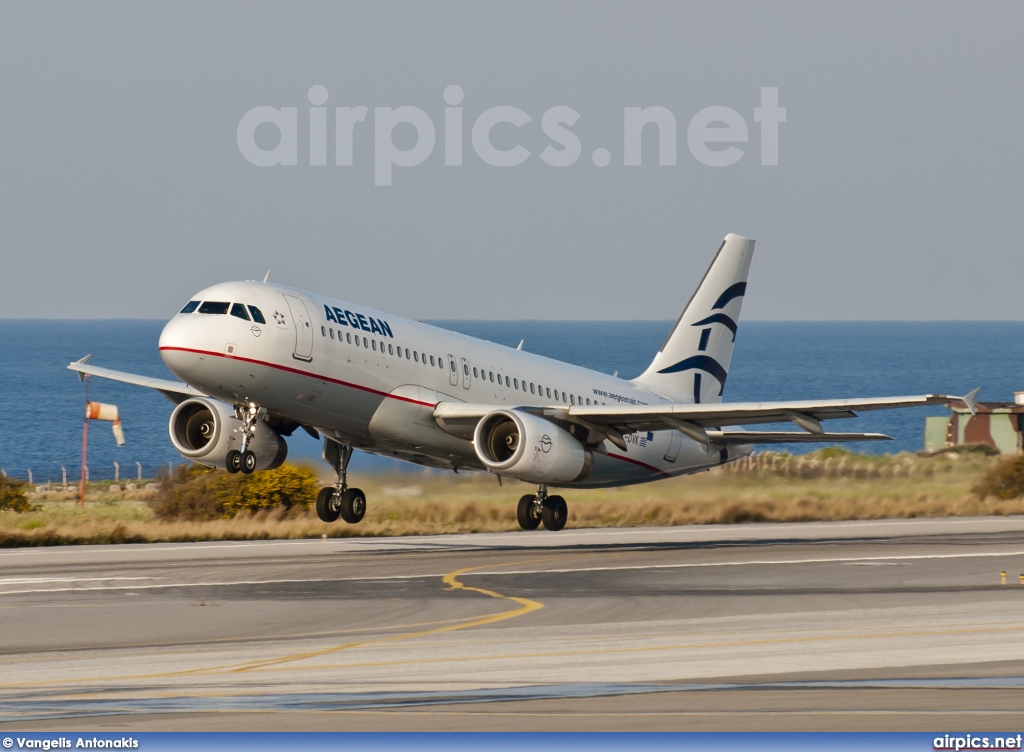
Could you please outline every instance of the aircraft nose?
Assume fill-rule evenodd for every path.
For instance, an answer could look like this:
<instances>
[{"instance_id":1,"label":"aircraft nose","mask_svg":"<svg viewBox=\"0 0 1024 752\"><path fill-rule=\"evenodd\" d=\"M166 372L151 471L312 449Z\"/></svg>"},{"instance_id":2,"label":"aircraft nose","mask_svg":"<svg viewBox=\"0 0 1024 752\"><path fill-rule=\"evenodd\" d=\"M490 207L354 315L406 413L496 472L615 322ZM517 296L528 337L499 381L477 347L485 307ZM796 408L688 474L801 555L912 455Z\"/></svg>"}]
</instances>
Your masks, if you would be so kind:
<instances>
[{"instance_id":1,"label":"aircraft nose","mask_svg":"<svg viewBox=\"0 0 1024 752\"><path fill-rule=\"evenodd\" d=\"M189 335L194 334L195 326L188 315L178 315L171 319L162 330L159 340L159 349L161 358L169 370L176 376L186 383L192 384L196 383L199 370L203 363L202 355L195 348L195 338Z\"/></svg>"}]
</instances>

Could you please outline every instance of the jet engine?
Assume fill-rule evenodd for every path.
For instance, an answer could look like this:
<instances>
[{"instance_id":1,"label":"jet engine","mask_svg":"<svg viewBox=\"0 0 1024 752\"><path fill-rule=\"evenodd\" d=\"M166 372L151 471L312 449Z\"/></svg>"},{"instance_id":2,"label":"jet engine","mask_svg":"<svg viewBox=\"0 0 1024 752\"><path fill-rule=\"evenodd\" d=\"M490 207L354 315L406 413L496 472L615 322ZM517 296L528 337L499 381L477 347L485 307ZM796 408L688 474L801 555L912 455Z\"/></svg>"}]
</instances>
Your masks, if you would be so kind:
<instances>
[{"instance_id":1,"label":"jet engine","mask_svg":"<svg viewBox=\"0 0 1024 752\"><path fill-rule=\"evenodd\" d=\"M241 429L242 423L234 414L233 407L213 399L193 398L180 403L172 413L169 424L170 439L175 448L185 458L197 463L226 470L226 457L229 449L240 449L242 437ZM258 421L253 439L249 445L257 459L256 470L275 469L283 463L287 455L287 445L283 437L262 421Z\"/></svg>"},{"instance_id":2,"label":"jet engine","mask_svg":"<svg viewBox=\"0 0 1024 752\"><path fill-rule=\"evenodd\" d=\"M566 483L582 479L590 472L593 462L592 454L578 441L565 430L543 418L518 410L500 410L491 413L479 421L474 432L474 448L479 459L491 472L529 482L542 483Z\"/></svg>"}]
</instances>

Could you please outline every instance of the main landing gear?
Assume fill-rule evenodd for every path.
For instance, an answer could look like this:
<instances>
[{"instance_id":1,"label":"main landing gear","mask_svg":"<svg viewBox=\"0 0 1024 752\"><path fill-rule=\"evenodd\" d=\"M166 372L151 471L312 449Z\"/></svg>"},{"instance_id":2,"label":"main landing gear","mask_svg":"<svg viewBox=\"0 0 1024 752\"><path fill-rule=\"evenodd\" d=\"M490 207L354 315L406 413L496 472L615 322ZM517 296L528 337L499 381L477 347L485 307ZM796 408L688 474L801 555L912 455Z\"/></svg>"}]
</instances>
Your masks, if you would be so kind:
<instances>
[{"instance_id":1,"label":"main landing gear","mask_svg":"<svg viewBox=\"0 0 1024 752\"><path fill-rule=\"evenodd\" d=\"M563 529L566 523L568 515L567 504L562 496L547 496L547 485L541 484L536 495L525 495L520 499L517 509L517 517L520 527L525 530L536 530L541 523L548 531L558 531Z\"/></svg>"},{"instance_id":2,"label":"main landing gear","mask_svg":"<svg viewBox=\"0 0 1024 752\"><path fill-rule=\"evenodd\" d=\"M233 449L228 451L226 458L226 468L229 473L236 473L240 471L245 474L251 474L256 469L257 459L255 454L248 447L255 434L257 422L265 416L266 411L253 402L249 401L235 405L235 415L242 423L241 431L242 435L242 442L240 450Z\"/></svg>"},{"instance_id":3,"label":"main landing gear","mask_svg":"<svg viewBox=\"0 0 1024 752\"><path fill-rule=\"evenodd\" d=\"M324 522L335 522L339 516L346 522L354 524L362 520L366 511L366 497L360 489L347 487L347 468L353 452L351 446L340 444L325 438L323 455L325 460L332 464L337 474L337 481L334 487L326 487L321 490L316 501L317 516Z\"/></svg>"}]
</instances>

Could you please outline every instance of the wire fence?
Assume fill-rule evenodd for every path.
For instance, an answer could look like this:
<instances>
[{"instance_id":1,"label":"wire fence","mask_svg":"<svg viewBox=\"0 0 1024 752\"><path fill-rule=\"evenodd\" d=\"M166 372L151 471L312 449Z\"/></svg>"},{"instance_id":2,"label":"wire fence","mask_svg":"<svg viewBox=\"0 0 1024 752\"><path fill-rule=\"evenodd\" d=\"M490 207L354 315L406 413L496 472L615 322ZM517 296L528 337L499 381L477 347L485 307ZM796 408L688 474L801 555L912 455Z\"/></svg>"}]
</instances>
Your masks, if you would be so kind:
<instances>
[{"instance_id":1,"label":"wire fence","mask_svg":"<svg viewBox=\"0 0 1024 752\"><path fill-rule=\"evenodd\" d=\"M144 464L140 462L103 464L86 464L84 475L86 482L110 481L116 483L140 482L144 480L161 479L173 474L174 468L181 464L181 460L160 465ZM43 469L25 468L24 470L0 467L0 476L22 481L37 487L47 486L51 488L78 486L83 475L80 461L56 468L48 467Z\"/></svg>"}]
</instances>

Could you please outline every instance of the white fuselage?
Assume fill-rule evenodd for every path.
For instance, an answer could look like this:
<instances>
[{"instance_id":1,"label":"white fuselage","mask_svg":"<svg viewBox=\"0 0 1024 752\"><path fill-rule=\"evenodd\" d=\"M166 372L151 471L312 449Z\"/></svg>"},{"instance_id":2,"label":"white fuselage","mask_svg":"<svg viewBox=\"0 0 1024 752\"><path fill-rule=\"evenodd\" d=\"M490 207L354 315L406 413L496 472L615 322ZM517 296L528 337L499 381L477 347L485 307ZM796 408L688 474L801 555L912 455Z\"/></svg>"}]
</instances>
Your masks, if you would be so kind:
<instances>
[{"instance_id":1,"label":"white fuselage","mask_svg":"<svg viewBox=\"0 0 1024 752\"><path fill-rule=\"evenodd\" d=\"M484 470L471 441L444 432L432 416L437 402L466 402L508 409L522 406L562 408L574 405L655 405L670 401L627 380L326 297L271 284L235 281L216 285L194 295L193 301L242 304L248 319L230 313L179 313L168 322L159 339L161 357L175 376L212 397L231 404L251 399L279 418L313 427L327 436L360 449L429 466ZM748 447L709 448L672 430L626 435L626 451L606 441L594 452L594 467L587 477L569 485L594 487L629 484L689 473L713 467L749 452ZM253 306L262 314L265 324L254 320Z\"/></svg>"}]
</instances>

